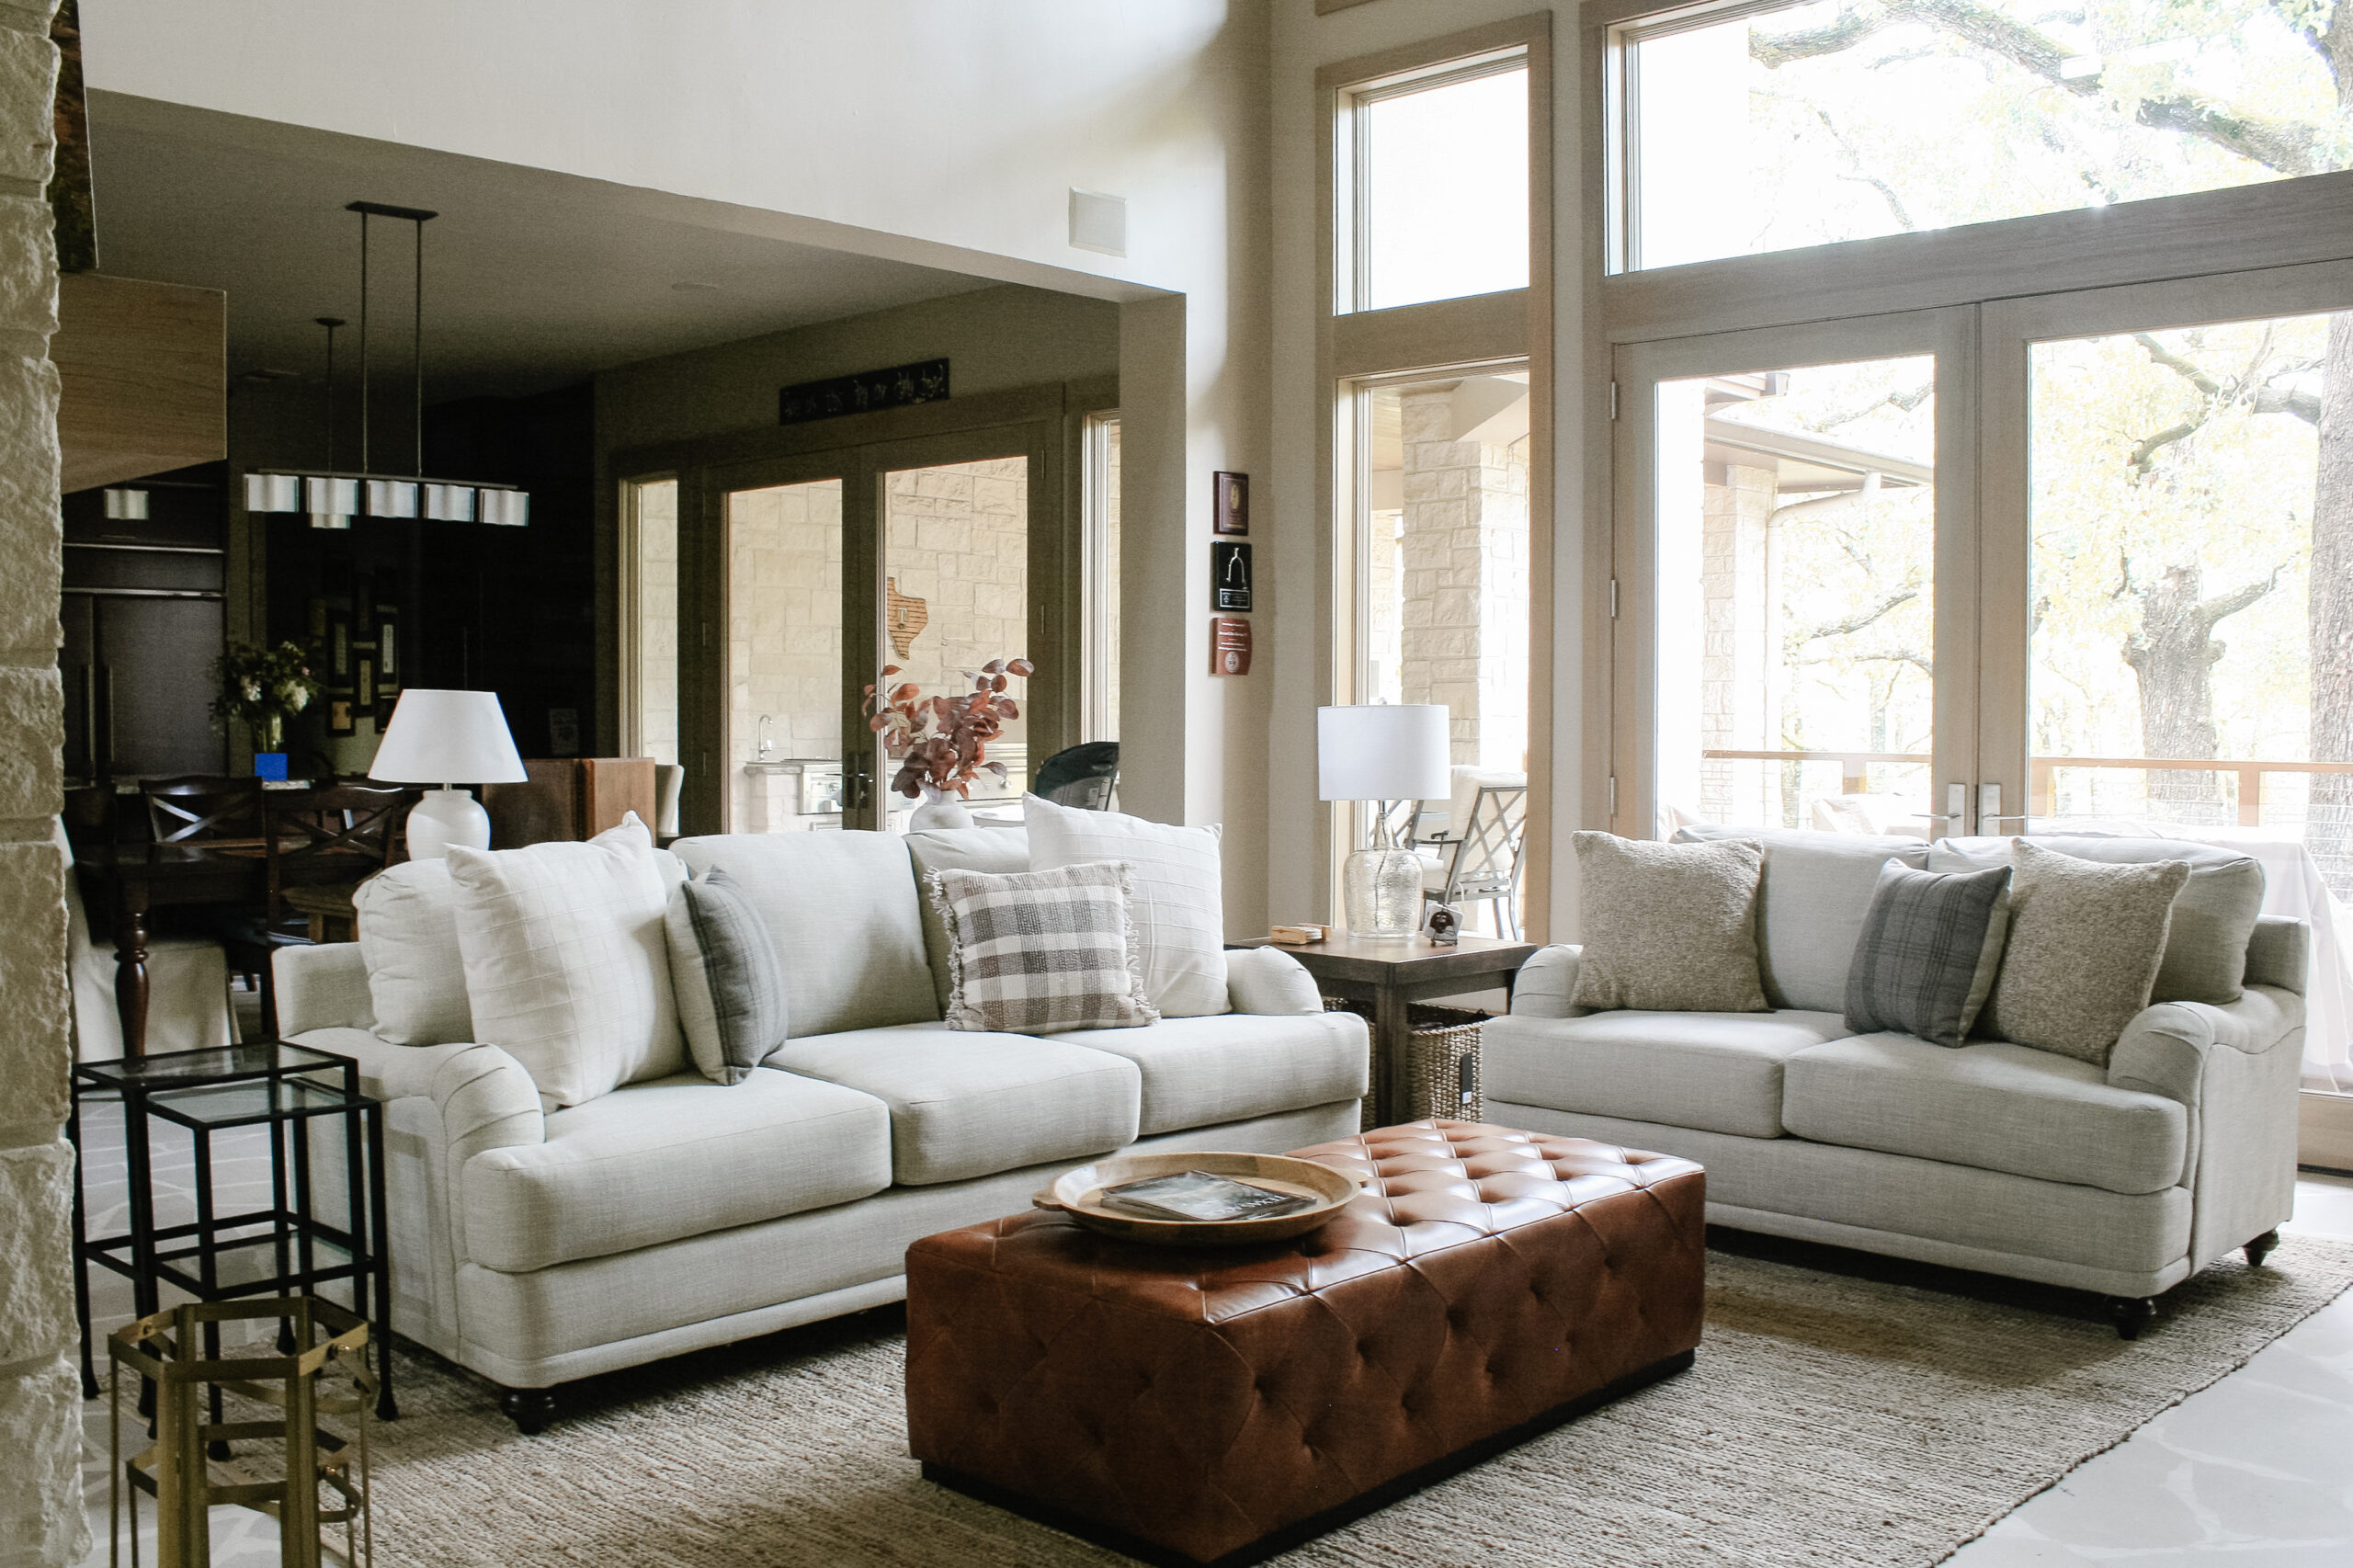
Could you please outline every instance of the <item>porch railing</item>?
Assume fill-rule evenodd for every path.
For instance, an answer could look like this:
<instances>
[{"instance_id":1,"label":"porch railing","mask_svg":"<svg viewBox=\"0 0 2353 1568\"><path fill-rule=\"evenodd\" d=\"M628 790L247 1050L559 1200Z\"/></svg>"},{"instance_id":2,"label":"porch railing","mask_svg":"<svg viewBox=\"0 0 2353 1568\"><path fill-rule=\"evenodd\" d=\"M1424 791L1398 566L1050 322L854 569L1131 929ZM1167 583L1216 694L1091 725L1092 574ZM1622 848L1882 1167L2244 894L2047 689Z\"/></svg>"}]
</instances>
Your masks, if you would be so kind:
<instances>
[{"instance_id":1,"label":"porch railing","mask_svg":"<svg viewBox=\"0 0 2353 1568\"><path fill-rule=\"evenodd\" d=\"M2353 775L2353 762L2294 762L2266 760L2116 757L2037 756L2029 759L2029 810L2033 815L2050 817L2055 812L2055 771L2061 768L2086 768L2200 771L2234 774L2237 781L2237 823L2243 826L2262 826L2262 776L2266 774ZM1860 778L1863 765L1930 765L1929 755L1878 752L1707 749L1700 754L1706 760L1751 760L1773 762L1835 762L1842 765L1842 776L1850 781Z\"/></svg>"}]
</instances>

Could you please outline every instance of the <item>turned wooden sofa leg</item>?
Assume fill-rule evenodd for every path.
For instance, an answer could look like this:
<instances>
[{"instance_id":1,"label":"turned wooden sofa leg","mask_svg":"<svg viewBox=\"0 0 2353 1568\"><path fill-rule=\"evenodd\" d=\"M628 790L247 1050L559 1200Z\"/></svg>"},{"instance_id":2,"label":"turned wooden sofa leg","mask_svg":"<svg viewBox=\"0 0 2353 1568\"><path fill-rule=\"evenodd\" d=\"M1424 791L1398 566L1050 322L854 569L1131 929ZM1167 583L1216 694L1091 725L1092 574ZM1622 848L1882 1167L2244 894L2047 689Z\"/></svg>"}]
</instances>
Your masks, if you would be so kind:
<instances>
[{"instance_id":1,"label":"turned wooden sofa leg","mask_svg":"<svg viewBox=\"0 0 2353 1568\"><path fill-rule=\"evenodd\" d=\"M2275 1229L2251 1240L2245 1244L2244 1253L2249 1267L2261 1267L2268 1254L2279 1245L2279 1233Z\"/></svg>"},{"instance_id":2,"label":"turned wooden sofa leg","mask_svg":"<svg viewBox=\"0 0 2353 1568\"><path fill-rule=\"evenodd\" d=\"M557 1402L553 1388L501 1388L499 1392L500 1408L524 1437L539 1435L554 1417Z\"/></svg>"},{"instance_id":3,"label":"turned wooden sofa leg","mask_svg":"<svg viewBox=\"0 0 2353 1568\"><path fill-rule=\"evenodd\" d=\"M2154 1319L2155 1312L2155 1301L2154 1298L2109 1297L2107 1301L2108 1312L2120 1338L2128 1341L2136 1340L2142 1332Z\"/></svg>"}]
</instances>

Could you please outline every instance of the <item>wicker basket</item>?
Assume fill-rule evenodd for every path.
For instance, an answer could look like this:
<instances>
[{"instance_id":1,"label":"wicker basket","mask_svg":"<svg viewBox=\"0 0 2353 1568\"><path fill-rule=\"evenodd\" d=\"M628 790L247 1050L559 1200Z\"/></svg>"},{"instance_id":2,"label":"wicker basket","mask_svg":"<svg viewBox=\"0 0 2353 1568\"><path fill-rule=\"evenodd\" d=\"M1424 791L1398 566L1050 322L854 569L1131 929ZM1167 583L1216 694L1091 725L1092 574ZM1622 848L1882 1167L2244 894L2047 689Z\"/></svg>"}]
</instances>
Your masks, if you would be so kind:
<instances>
[{"instance_id":1,"label":"wicker basket","mask_svg":"<svg viewBox=\"0 0 2353 1568\"><path fill-rule=\"evenodd\" d=\"M1490 1015L1483 1011L1415 1004L1410 1009L1412 1039L1408 1055L1407 1083L1403 1086L1404 1122L1435 1118L1483 1121L1483 1100L1479 1062L1481 1026ZM1375 1006L1367 1000L1324 997L1326 1011L1351 1011L1371 1023ZM1360 1127L1368 1130L1377 1124L1378 1093L1366 1096ZM1375 1062L1376 1090L1381 1064Z\"/></svg>"}]
</instances>

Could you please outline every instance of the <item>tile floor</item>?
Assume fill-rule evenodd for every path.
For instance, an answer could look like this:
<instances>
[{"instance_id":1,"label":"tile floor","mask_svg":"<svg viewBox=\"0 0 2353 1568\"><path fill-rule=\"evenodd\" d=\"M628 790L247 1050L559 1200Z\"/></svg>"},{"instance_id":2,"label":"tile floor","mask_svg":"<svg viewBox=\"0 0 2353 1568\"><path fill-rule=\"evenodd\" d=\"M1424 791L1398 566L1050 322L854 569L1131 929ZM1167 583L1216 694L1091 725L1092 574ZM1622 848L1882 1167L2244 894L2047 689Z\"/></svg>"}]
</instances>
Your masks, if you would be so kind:
<instances>
[{"instance_id":1,"label":"tile floor","mask_svg":"<svg viewBox=\"0 0 2353 1568\"><path fill-rule=\"evenodd\" d=\"M1948 1561L1958 1568L2028 1568L2031 1565L2102 1563L2150 1568L2343 1568L2353 1563L2353 1293L2349 1293L2263 1351L2241 1369L2150 1422L2121 1445L2081 1465L2060 1483L2023 1505ZM262 1568L278 1561L276 1521L241 1508L214 1509L212 1560L217 1568ZM85 1492L95 1548L81 1568L107 1563L108 1436L105 1405L85 1405ZM2294 1229L2353 1238L2353 1179L2309 1176L2299 1182ZM131 1316L128 1282L101 1273L93 1276L93 1314L101 1335ZM215 1153L217 1172L267 1184L265 1146ZM94 1170L119 1169L120 1129L98 1123L86 1129ZM115 1195L102 1182L93 1195L93 1230L106 1234L121 1223ZM193 1197L175 1187L171 1173L187 1165L158 1148L159 1198L193 1205ZM153 1561L153 1510L142 1510L141 1559ZM140 1428L126 1421L126 1444Z\"/></svg>"}]
</instances>

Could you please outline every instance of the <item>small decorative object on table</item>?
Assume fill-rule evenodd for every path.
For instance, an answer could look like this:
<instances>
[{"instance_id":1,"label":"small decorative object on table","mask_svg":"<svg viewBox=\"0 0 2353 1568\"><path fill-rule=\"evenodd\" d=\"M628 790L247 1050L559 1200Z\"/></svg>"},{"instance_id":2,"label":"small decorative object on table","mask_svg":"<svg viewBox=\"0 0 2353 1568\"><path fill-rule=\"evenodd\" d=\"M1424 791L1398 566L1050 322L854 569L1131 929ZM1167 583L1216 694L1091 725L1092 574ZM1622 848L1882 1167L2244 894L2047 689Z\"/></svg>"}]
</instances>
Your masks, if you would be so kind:
<instances>
[{"instance_id":1,"label":"small decorative object on table","mask_svg":"<svg viewBox=\"0 0 2353 1568\"><path fill-rule=\"evenodd\" d=\"M1066 1173L1033 1198L1033 1208L1063 1212L1086 1229L1126 1239L1171 1246L1222 1246L1255 1244L1303 1235L1331 1221L1359 1190L1361 1177L1314 1162L1285 1156L1242 1153L1182 1152L1108 1158ZM1254 1191L1264 1196L1255 1211L1235 1209L1230 1199ZM1156 1214L1121 1201L1141 1198L1166 1211ZM1278 1208L1284 1199L1298 1202Z\"/></svg>"},{"instance_id":2,"label":"small decorative object on table","mask_svg":"<svg viewBox=\"0 0 2353 1568\"><path fill-rule=\"evenodd\" d=\"M1461 919L1457 911L1449 904L1436 903L1429 906L1423 926L1423 933L1436 946L1456 946L1461 933Z\"/></svg>"},{"instance_id":3,"label":"small decorative object on table","mask_svg":"<svg viewBox=\"0 0 2353 1568\"><path fill-rule=\"evenodd\" d=\"M296 642L283 642L273 650L241 642L232 643L213 665L219 692L209 707L213 719L220 722L237 721L246 724L256 744L255 775L266 780L284 781L290 774L283 739L284 722L302 711L322 688L308 668L309 655Z\"/></svg>"},{"instance_id":4,"label":"small decorative object on table","mask_svg":"<svg viewBox=\"0 0 2353 1568\"><path fill-rule=\"evenodd\" d=\"M971 827L974 821L963 804L972 781L984 768L1002 781L1008 778L1005 764L987 760L986 745L1003 733L1005 723L1021 717L1017 700L1006 695L1010 679L1026 678L1035 672L1030 660L1017 658L992 660L977 671L961 672L973 687L962 696L925 698L912 681L892 687L882 684L902 672L901 665L883 665L882 682L866 687L864 707L870 731L881 736L885 755L901 765L890 786L892 791L924 803L911 816L910 825L919 830Z\"/></svg>"},{"instance_id":5,"label":"small decorative object on table","mask_svg":"<svg viewBox=\"0 0 2353 1568\"><path fill-rule=\"evenodd\" d=\"M1409 937L1421 925L1424 866L1410 848L1396 842L1391 824L1390 802L1449 797L1451 791L1449 716L1444 705L1373 705L1325 707L1318 710L1319 793L1321 800L1379 802L1372 815L1372 844L1349 855L1342 871L1347 929L1359 938Z\"/></svg>"},{"instance_id":6,"label":"small decorative object on table","mask_svg":"<svg viewBox=\"0 0 2353 1568\"><path fill-rule=\"evenodd\" d=\"M1323 941L1327 934L1327 927L1312 925L1278 925L1270 927L1269 939L1279 945L1294 946L1308 945Z\"/></svg>"}]
</instances>

